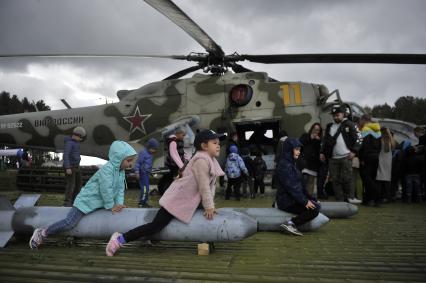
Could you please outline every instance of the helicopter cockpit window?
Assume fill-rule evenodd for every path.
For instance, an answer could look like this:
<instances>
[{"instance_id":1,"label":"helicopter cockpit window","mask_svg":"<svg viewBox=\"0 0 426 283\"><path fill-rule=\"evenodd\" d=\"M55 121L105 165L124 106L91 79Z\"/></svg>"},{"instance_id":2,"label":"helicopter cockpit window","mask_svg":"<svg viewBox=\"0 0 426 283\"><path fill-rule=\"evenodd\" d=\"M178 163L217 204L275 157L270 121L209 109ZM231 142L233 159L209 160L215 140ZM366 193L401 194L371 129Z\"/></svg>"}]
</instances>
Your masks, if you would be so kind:
<instances>
[{"instance_id":1,"label":"helicopter cockpit window","mask_svg":"<svg viewBox=\"0 0 426 283\"><path fill-rule=\"evenodd\" d=\"M233 87L230 92L230 101L233 106L239 107L247 105L250 101L252 97L253 93L253 89L248 85L241 84Z\"/></svg>"}]
</instances>

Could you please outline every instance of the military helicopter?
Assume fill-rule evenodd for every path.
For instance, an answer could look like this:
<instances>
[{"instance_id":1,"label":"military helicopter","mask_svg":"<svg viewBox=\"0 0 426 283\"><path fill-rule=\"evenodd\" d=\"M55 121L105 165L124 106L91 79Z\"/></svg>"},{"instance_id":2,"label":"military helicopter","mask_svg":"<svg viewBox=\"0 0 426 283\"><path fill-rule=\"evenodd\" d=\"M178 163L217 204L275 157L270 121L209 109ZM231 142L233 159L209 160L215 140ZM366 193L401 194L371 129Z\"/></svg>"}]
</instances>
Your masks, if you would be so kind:
<instances>
[{"instance_id":1,"label":"military helicopter","mask_svg":"<svg viewBox=\"0 0 426 283\"><path fill-rule=\"evenodd\" d=\"M107 158L109 146L114 140L120 139L130 142L138 151L147 139L155 137L164 142L164 137L179 127L185 127L191 132L205 127L223 133L237 132L242 146L253 144L262 148L267 156L273 154L280 130L286 130L291 136L298 136L309 128L312 123L320 121L324 127L330 120L330 108L337 103L345 105L349 116L361 116L365 111L356 103L342 101L338 90L329 91L325 85L302 82L279 81L270 77L264 72L256 72L246 68L238 63L245 60L256 63L269 64L302 63L339 63L426 64L426 54L283 54L251 55L234 53L226 54L216 42L174 3L169 0L144 0L181 28L205 49L206 53L191 53L187 55L127 55L125 56L163 58L196 62L194 65L169 76L161 81L153 82L133 90L120 90L116 93L120 101L112 104L52 111L0 116L0 144L5 146L31 148L60 152L63 148L63 137L71 133L75 126L83 126L87 132L87 138L81 145L81 154ZM92 54L94 55L64 54L58 57L87 57L118 57L124 55ZM18 54L14 55L0 55L0 57L57 57L59 55L37 54ZM185 75L201 69L205 74L198 73L189 78L180 79ZM156 157L160 157L164 154L160 150Z\"/></svg>"}]
</instances>

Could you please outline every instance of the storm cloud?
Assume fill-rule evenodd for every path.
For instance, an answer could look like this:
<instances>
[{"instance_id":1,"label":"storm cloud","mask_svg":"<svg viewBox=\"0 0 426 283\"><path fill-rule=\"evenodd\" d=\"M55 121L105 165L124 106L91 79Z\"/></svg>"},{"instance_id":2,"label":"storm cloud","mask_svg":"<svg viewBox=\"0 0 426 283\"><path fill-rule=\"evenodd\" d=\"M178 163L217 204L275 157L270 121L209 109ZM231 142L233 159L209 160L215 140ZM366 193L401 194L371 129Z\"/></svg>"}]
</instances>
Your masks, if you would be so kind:
<instances>
[{"instance_id":1,"label":"storm cloud","mask_svg":"<svg viewBox=\"0 0 426 283\"><path fill-rule=\"evenodd\" d=\"M174 1L228 53L252 54L303 53L426 53L426 32L425 1L388 1L269 1L251 0L229 1L223 0L193 1ZM161 14L141 0L118 1L90 0L2 0L0 4L0 54L22 54L31 53L54 54L72 53L151 54L171 55L205 51L195 41ZM73 107L105 103L105 99L116 100L116 91L120 89L133 89L153 81L160 80L181 69L191 66L190 62L175 61L164 59L100 58L4 58L0 60L0 89L34 100L43 99L55 109L65 108L58 100L65 97ZM275 64L271 65L242 62L249 69L268 72L270 76L283 81L301 81L325 84L331 90L338 88L344 100L355 101L364 106L386 103L392 104L399 96L406 95L425 97L426 83L426 67L419 65L327 64Z\"/></svg>"}]
</instances>

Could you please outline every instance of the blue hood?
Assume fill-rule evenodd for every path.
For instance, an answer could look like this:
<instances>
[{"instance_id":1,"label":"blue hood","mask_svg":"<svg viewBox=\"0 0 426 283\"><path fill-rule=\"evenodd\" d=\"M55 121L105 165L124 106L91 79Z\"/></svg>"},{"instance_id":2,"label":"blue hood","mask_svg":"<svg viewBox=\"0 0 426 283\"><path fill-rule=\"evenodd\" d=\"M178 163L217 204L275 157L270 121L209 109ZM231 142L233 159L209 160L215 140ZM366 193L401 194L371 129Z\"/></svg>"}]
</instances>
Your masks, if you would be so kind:
<instances>
[{"instance_id":1,"label":"blue hood","mask_svg":"<svg viewBox=\"0 0 426 283\"><path fill-rule=\"evenodd\" d=\"M294 138L287 138L284 142L283 146L282 159L284 159L289 162L294 163L295 161L294 157L293 156L293 149L297 147L302 147L302 144L298 139Z\"/></svg>"},{"instance_id":2,"label":"blue hood","mask_svg":"<svg viewBox=\"0 0 426 283\"><path fill-rule=\"evenodd\" d=\"M238 153L238 147L235 145L231 145L229 149L230 153Z\"/></svg>"},{"instance_id":3,"label":"blue hood","mask_svg":"<svg viewBox=\"0 0 426 283\"><path fill-rule=\"evenodd\" d=\"M115 168L119 168L123 160L128 157L131 156L137 155L137 152L127 143L123 141L115 141L111 144L109 152L109 161Z\"/></svg>"}]
</instances>

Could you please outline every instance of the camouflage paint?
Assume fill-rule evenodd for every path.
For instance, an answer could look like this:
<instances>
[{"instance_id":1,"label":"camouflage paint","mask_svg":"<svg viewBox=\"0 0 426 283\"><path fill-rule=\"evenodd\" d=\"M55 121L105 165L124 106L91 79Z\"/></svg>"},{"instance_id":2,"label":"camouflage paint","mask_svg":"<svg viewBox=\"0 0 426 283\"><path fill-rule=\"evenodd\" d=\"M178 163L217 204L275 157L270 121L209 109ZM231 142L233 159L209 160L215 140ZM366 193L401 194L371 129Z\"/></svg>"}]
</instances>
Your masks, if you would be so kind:
<instances>
[{"instance_id":1,"label":"camouflage paint","mask_svg":"<svg viewBox=\"0 0 426 283\"><path fill-rule=\"evenodd\" d=\"M285 130L292 136L298 136L309 128L310 124L319 120L322 109L317 102L319 96L318 85L296 82L269 82L268 75L262 72L250 73L227 73L222 76L195 74L192 78L156 82L148 84L138 89L121 92L119 103L72 109L1 116L0 125L5 122L22 122L22 129L0 129L0 143L4 144L29 147L39 147L59 150L63 149L63 141L60 137L69 134L76 125L63 125L47 124L39 128L33 126L34 120L51 119L69 119L82 116L85 122L81 125L86 128L88 135L87 139L82 144L82 154L88 154L105 158L108 153L109 145L114 140L119 139L131 142L137 151L149 137L155 137L162 142L161 130L180 118L192 115L200 117L200 124L194 127L194 131L199 128L210 128L216 130L221 127L229 132L234 130L236 121L252 121L270 119L277 119ZM247 105L240 107L230 106L229 93L232 87L239 84L246 84L251 86L253 90L253 97ZM281 87L286 84L299 84L301 88L301 105L284 105ZM133 117L138 107L141 116L151 115L143 121L143 128L130 132L132 125L123 117ZM21 132L25 136L20 136L17 132ZM256 106L258 100L262 105ZM140 130L144 128L146 133ZM160 150L156 157L160 155Z\"/></svg>"},{"instance_id":2,"label":"camouflage paint","mask_svg":"<svg viewBox=\"0 0 426 283\"><path fill-rule=\"evenodd\" d=\"M113 141L117 140L116 139L113 133L109 127L105 125L97 125L93 130L93 139L97 145L110 145Z\"/></svg>"},{"instance_id":3,"label":"camouflage paint","mask_svg":"<svg viewBox=\"0 0 426 283\"><path fill-rule=\"evenodd\" d=\"M17 143L13 136L9 134L5 133L0 133L0 144L6 145L10 145L12 146L16 144L18 144Z\"/></svg>"}]
</instances>

